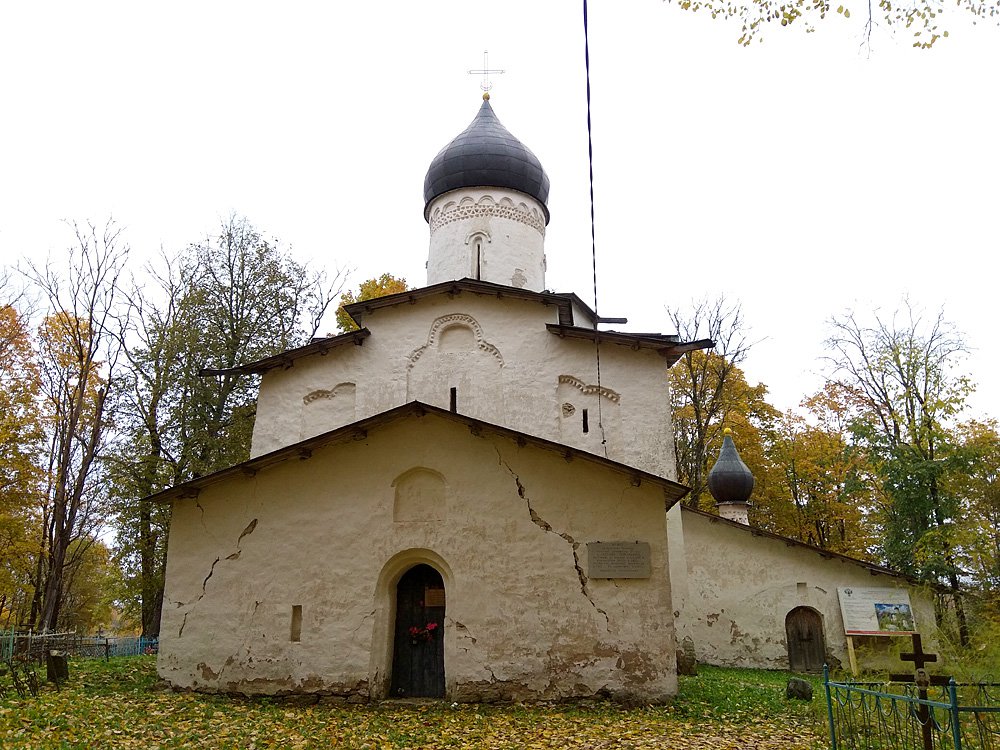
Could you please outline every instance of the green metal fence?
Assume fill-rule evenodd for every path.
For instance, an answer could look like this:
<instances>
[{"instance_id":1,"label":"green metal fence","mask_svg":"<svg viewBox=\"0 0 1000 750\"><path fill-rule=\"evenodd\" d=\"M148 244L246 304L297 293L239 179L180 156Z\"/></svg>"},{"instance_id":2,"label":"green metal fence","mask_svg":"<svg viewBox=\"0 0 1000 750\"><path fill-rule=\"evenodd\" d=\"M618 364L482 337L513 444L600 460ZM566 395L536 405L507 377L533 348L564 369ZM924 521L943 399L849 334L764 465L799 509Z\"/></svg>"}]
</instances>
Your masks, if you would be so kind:
<instances>
[{"instance_id":1,"label":"green metal fence","mask_svg":"<svg viewBox=\"0 0 1000 750\"><path fill-rule=\"evenodd\" d=\"M910 683L891 682L873 683L832 681L826 668L824 678L832 750L1000 750L1000 684L991 682L959 683L953 679L944 685L921 686Z\"/></svg>"},{"instance_id":2,"label":"green metal fence","mask_svg":"<svg viewBox=\"0 0 1000 750\"><path fill-rule=\"evenodd\" d=\"M40 632L11 630L0 632L0 662L5 662L17 657L38 662L44 659L46 653L53 650L64 652L70 655L83 658L108 658L114 656L132 656L157 652L159 640L137 636L112 637L100 635L83 635L72 632Z\"/></svg>"}]
</instances>

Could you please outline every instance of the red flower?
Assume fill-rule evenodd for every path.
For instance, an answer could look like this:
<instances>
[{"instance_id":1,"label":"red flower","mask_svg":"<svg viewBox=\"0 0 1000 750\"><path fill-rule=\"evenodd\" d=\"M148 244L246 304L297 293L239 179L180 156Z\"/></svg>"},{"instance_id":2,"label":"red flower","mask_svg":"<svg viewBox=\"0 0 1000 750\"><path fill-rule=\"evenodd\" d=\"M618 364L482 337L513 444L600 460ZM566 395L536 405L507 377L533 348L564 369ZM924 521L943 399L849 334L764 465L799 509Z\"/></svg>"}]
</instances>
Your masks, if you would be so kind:
<instances>
[{"instance_id":1,"label":"red flower","mask_svg":"<svg viewBox=\"0 0 1000 750\"><path fill-rule=\"evenodd\" d=\"M428 631L434 631L438 626L439 625L435 622L431 622L427 624L426 629Z\"/></svg>"}]
</instances>

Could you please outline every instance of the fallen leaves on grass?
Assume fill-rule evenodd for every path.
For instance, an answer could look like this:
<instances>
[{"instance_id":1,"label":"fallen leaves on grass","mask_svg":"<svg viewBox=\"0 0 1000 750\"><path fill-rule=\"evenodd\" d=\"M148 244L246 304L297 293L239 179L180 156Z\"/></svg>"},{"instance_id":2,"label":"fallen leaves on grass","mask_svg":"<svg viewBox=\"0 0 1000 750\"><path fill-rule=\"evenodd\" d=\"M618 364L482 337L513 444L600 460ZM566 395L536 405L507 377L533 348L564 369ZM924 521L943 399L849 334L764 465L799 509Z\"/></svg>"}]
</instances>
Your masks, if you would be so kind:
<instances>
[{"instance_id":1,"label":"fallen leaves on grass","mask_svg":"<svg viewBox=\"0 0 1000 750\"><path fill-rule=\"evenodd\" d=\"M280 701L178 693L155 690L155 660L149 656L104 664L100 662L74 662L69 683L59 692L47 689L35 699L0 699L0 747L39 750L75 748L136 748L166 750L170 748L340 748L361 750L479 748L503 750L574 748L581 750L672 748L680 750L789 750L824 747L814 714L798 705L777 703L769 708L761 696L770 697L772 685L753 685L750 676L742 688L722 670L700 676L690 697L685 695L686 681L675 705L627 709L614 704L595 702L549 706L501 705L463 705L453 708L445 702L414 705L389 703L366 706L324 705L293 706ZM729 692L714 683L731 683Z\"/></svg>"}]
</instances>

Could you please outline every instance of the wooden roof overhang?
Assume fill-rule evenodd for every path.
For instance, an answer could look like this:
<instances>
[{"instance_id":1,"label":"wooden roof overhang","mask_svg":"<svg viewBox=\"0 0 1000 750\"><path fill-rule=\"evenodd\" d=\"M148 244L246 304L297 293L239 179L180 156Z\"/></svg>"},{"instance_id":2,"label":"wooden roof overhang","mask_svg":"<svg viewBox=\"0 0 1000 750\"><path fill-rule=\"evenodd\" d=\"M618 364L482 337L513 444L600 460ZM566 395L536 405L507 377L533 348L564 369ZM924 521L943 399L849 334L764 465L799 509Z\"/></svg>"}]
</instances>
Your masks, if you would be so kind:
<instances>
[{"instance_id":1,"label":"wooden roof overhang","mask_svg":"<svg viewBox=\"0 0 1000 750\"><path fill-rule=\"evenodd\" d=\"M547 329L552 333L563 338L571 338L603 343L607 342L635 349L651 349L656 351L667 360L668 368L675 363L687 352L714 347L715 343L712 339L703 339L683 343L678 336L654 333L631 333L597 330L589 328L548 324Z\"/></svg>"},{"instance_id":2,"label":"wooden roof overhang","mask_svg":"<svg viewBox=\"0 0 1000 750\"><path fill-rule=\"evenodd\" d=\"M428 414L465 425L473 435L495 434L514 441L520 446L531 445L557 454L567 461L581 460L593 463L625 476L637 487L646 482L662 486L667 510L689 492L690 488L668 479L595 454L416 401L401 406L257 457L220 471L190 480L147 497L151 502L167 502L188 498L196 498L203 488L233 478L253 475L272 466L288 461L309 459L317 449L367 438L368 432L408 416L422 417Z\"/></svg>"},{"instance_id":3,"label":"wooden roof overhang","mask_svg":"<svg viewBox=\"0 0 1000 750\"><path fill-rule=\"evenodd\" d=\"M371 333L366 327L337 336L314 339L309 344L274 355L257 361L234 367L217 369L209 368L202 368L199 372L200 376L226 375L233 374L262 374L272 369L281 368L286 369L293 366L294 360L315 354L324 355L333 349L351 343L360 346Z\"/></svg>"},{"instance_id":4,"label":"wooden roof overhang","mask_svg":"<svg viewBox=\"0 0 1000 750\"><path fill-rule=\"evenodd\" d=\"M413 304L424 298L444 294L455 296L465 293L478 295L538 302L557 307L559 323L563 325L573 325L573 306L578 307L592 324L599 317L574 293L539 292L466 278L459 280L444 282L421 288L375 298L346 305L344 309L358 325L362 324L364 316L378 309L406 304Z\"/></svg>"}]
</instances>

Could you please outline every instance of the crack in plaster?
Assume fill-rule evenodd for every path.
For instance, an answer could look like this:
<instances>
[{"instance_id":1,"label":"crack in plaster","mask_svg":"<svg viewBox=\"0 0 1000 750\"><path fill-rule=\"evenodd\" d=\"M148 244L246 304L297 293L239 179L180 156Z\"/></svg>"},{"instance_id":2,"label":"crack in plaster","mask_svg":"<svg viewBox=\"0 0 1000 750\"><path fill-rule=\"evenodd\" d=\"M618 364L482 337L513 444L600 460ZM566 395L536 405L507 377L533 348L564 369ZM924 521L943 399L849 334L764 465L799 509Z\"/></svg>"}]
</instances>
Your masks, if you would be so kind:
<instances>
[{"instance_id":1,"label":"crack in plaster","mask_svg":"<svg viewBox=\"0 0 1000 750\"><path fill-rule=\"evenodd\" d=\"M176 601L176 608L186 607L190 607L201 601L206 595L208 582L212 577L217 564L222 560L221 556L217 556L211 565L210 569L203 581L201 593L193 600L188 602ZM224 558L227 560L238 560L241 552L240 546L242 539L252 533L255 529L259 520L255 517L247 526L239 536L236 543L237 551ZM182 637L183 630L186 624L187 615L191 612L185 612L178 634L178 638ZM196 501L196 505L202 511L202 523L204 527L204 510L200 504ZM254 613L260 603L261 602L255 602Z\"/></svg>"},{"instance_id":2,"label":"crack in plaster","mask_svg":"<svg viewBox=\"0 0 1000 750\"><path fill-rule=\"evenodd\" d=\"M472 636L467 626L462 623L458 621L454 621L456 631L459 631L459 635L470 640L474 646L477 642L477 637Z\"/></svg>"},{"instance_id":3,"label":"crack in plaster","mask_svg":"<svg viewBox=\"0 0 1000 750\"><path fill-rule=\"evenodd\" d=\"M358 626L351 631L352 634L357 632L360 628L364 626L366 620L372 618L376 614L376 610L372 610L372 611L366 614L361 620Z\"/></svg>"},{"instance_id":4,"label":"crack in plaster","mask_svg":"<svg viewBox=\"0 0 1000 750\"><path fill-rule=\"evenodd\" d=\"M237 662L237 655L245 649L247 660L244 665L248 665L252 663L251 654L252 650L249 641L251 637L249 630L260 606L263 602L256 599L248 621L248 627L247 632L240 647L235 654L229 655L217 673L213 672L215 680L221 682L221 678L227 667Z\"/></svg>"},{"instance_id":5,"label":"crack in plaster","mask_svg":"<svg viewBox=\"0 0 1000 750\"><path fill-rule=\"evenodd\" d=\"M212 535L205 523L205 509L196 498L195 500L195 506L199 509L200 513L200 518L201 524L206 532Z\"/></svg>"},{"instance_id":6,"label":"crack in plaster","mask_svg":"<svg viewBox=\"0 0 1000 750\"><path fill-rule=\"evenodd\" d=\"M581 591L595 610L604 616L606 623L606 629L610 633L610 619L608 613L596 604L588 587L588 579L580 564L578 551L580 544L568 532L558 532L533 509L530 499L527 495L526 490L518 475L502 457L498 448L495 447L499 464L509 472L514 479L519 497L525 500L531 521L544 531L557 535L569 544L572 550L574 565L580 584Z\"/></svg>"}]
</instances>

